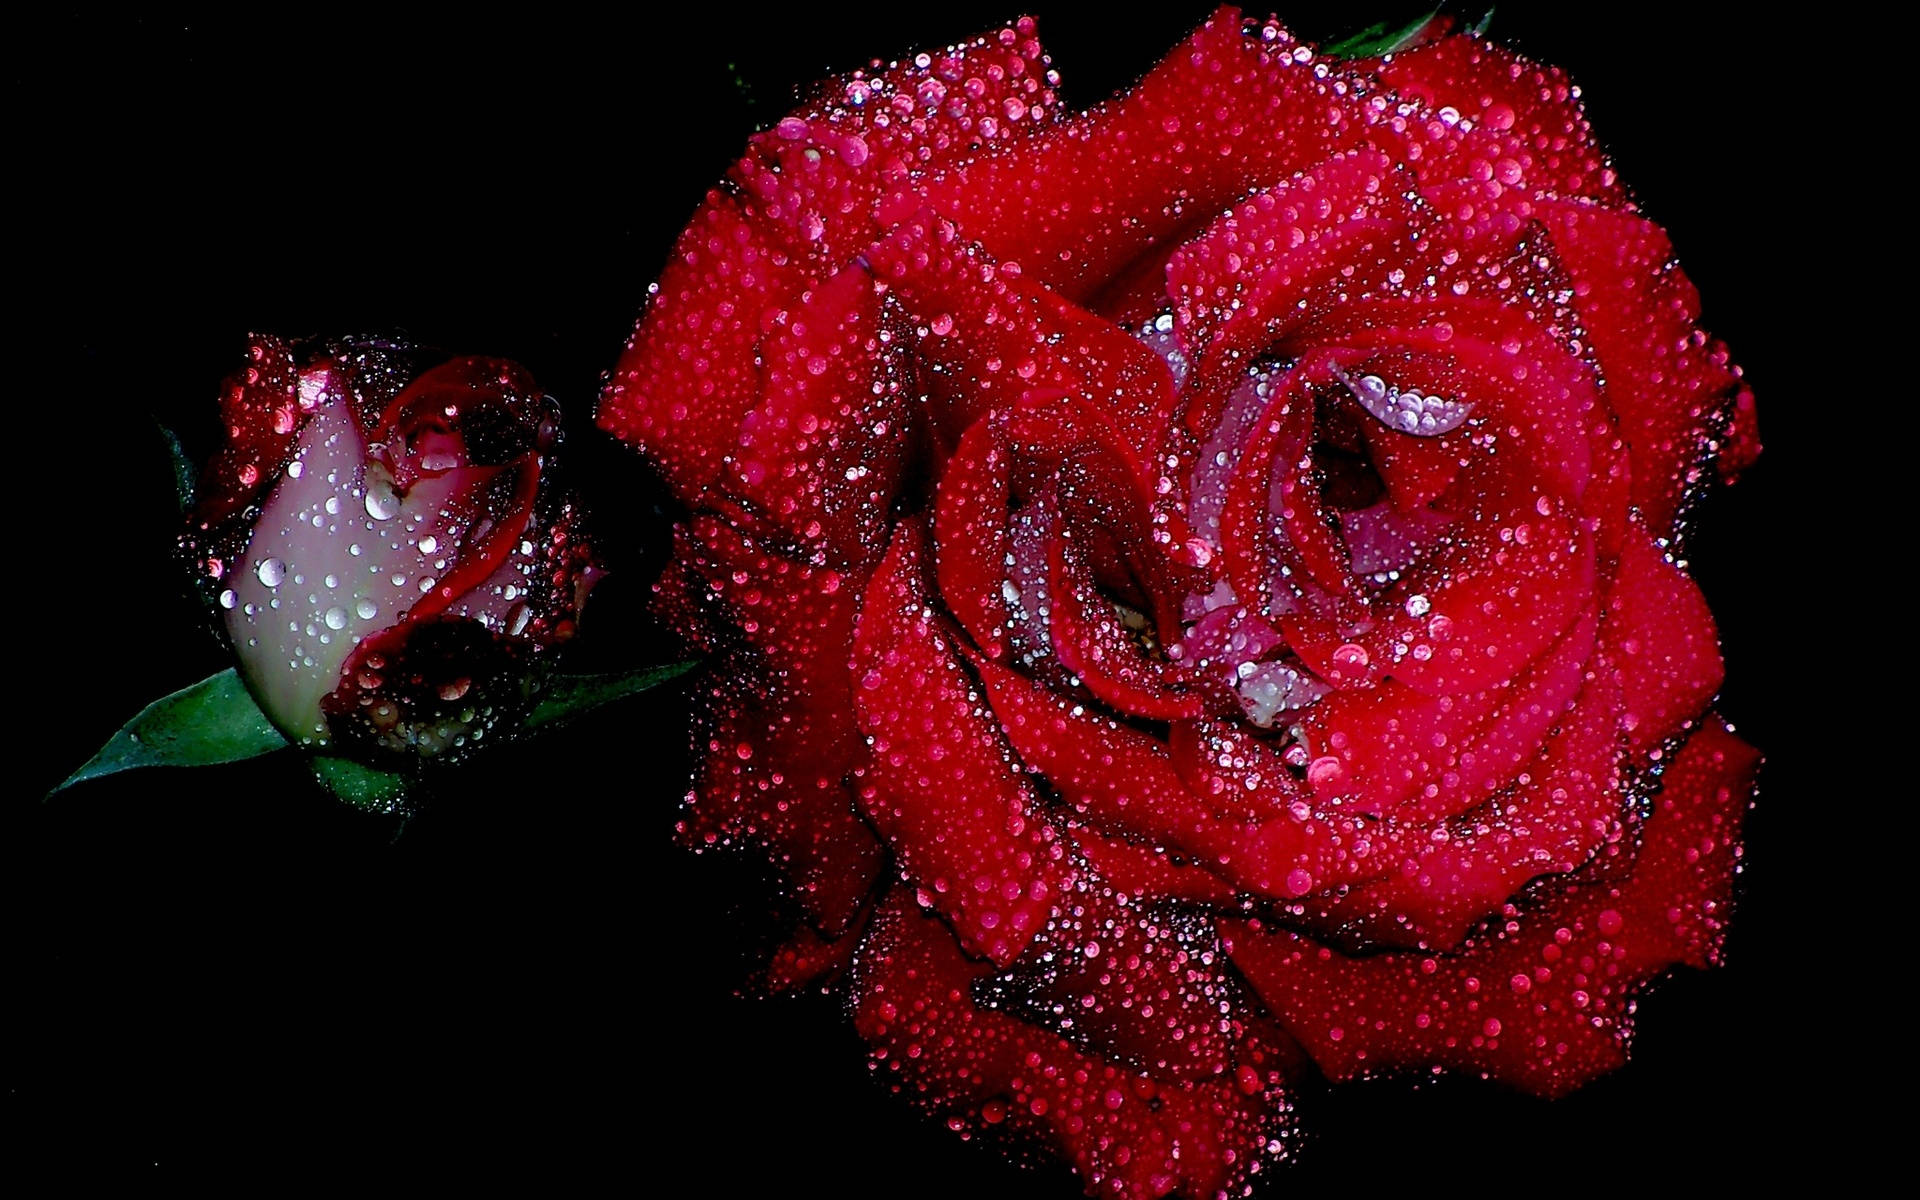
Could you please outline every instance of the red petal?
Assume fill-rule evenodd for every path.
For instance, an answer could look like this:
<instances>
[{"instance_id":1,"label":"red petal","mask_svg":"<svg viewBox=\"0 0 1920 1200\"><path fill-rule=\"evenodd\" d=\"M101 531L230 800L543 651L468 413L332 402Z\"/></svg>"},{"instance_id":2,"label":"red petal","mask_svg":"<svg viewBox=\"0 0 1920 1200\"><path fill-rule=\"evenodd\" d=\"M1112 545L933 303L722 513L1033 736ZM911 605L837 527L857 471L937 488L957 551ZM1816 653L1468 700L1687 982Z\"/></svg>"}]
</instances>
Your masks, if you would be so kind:
<instances>
[{"instance_id":1,"label":"red petal","mask_svg":"<svg viewBox=\"0 0 1920 1200\"><path fill-rule=\"evenodd\" d=\"M872 748L860 795L865 812L900 858L905 876L919 883L930 902L952 920L968 947L1003 964L1017 958L1044 923L1069 876L1053 829L1035 815L1033 798L1010 762L1011 754L962 665L952 637L927 608L923 536L916 523L901 524L863 599L854 645L855 709Z\"/></svg>"},{"instance_id":2,"label":"red petal","mask_svg":"<svg viewBox=\"0 0 1920 1200\"><path fill-rule=\"evenodd\" d=\"M595 419L600 428L645 450L685 504L694 504L736 442L740 420L762 396L755 351L769 320L792 301L806 281L802 266L773 246L767 220L751 200L716 190L681 235L653 290L650 305L600 397Z\"/></svg>"},{"instance_id":3,"label":"red petal","mask_svg":"<svg viewBox=\"0 0 1920 1200\"><path fill-rule=\"evenodd\" d=\"M858 123L807 114L803 108L751 139L746 152L729 173L729 178L759 214L758 230L769 243L794 261L807 263L810 278L822 279L852 260L875 233L874 210L888 183L902 177L902 164L874 154L873 145L881 140L875 128L844 128Z\"/></svg>"},{"instance_id":4,"label":"red petal","mask_svg":"<svg viewBox=\"0 0 1920 1200\"><path fill-rule=\"evenodd\" d=\"M874 274L901 300L924 333L916 349L933 368L930 393L940 408L935 419L956 432L991 411L1006 416L1061 396L1074 401L1071 422L1050 424L1051 437L1067 434L1066 446L1096 441L1127 462L1145 499L1159 473L1148 464L1159 449L1174 406L1172 376L1164 359L1123 330L1073 304L1040 283L1024 277L1018 265L997 263L977 245L962 242L953 225L924 210L897 227L869 252Z\"/></svg>"},{"instance_id":5,"label":"red petal","mask_svg":"<svg viewBox=\"0 0 1920 1200\"><path fill-rule=\"evenodd\" d=\"M1505 514L1469 521L1435 553L1409 567L1374 607L1379 623L1350 642L1339 627L1303 611L1280 619L1290 646L1316 673L1349 686L1358 672L1376 679L1382 672L1430 695L1479 691L1511 680L1563 635L1592 597L1595 567L1592 541L1563 509L1549 504L1547 510ZM1353 644L1366 651L1363 662L1347 648Z\"/></svg>"},{"instance_id":6,"label":"red petal","mask_svg":"<svg viewBox=\"0 0 1920 1200\"><path fill-rule=\"evenodd\" d=\"M994 713L1006 736L1025 762L1044 776L1068 803L1104 829L1183 847L1194 831L1211 819L1204 805L1184 788L1167 757L1164 746L1155 739L1056 696L1018 674L989 662L976 664Z\"/></svg>"},{"instance_id":7,"label":"red petal","mask_svg":"<svg viewBox=\"0 0 1920 1200\"><path fill-rule=\"evenodd\" d=\"M1545 196L1583 197L1620 203L1622 191L1593 139L1572 86L1559 68L1537 66L1501 47L1465 36L1449 38L1380 60L1376 67L1383 81L1408 100L1422 104L1428 111L1389 123L1388 129L1400 133L1401 156L1418 170L1422 193L1459 221L1494 213L1530 216L1530 202Z\"/></svg>"},{"instance_id":8,"label":"red petal","mask_svg":"<svg viewBox=\"0 0 1920 1200\"><path fill-rule=\"evenodd\" d=\"M697 849L743 842L762 847L768 860L791 880L790 893L805 906L809 919L831 935L847 929L871 894L885 857L879 843L856 814L855 799L845 782L860 749L841 727L845 718L836 713L820 714L799 704L761 704L741 687L724 685L711 691L702 767L678 830L683 841ZM751 680L753 672L736 660L725 657L714 664L714 672Z\"/></svg>"},{"instance_id":9,"label":"red petal","mask_svg":"<svg viewBox=\"0 0 1920 1200\"><path fill-rule=\"evenodd\" d=\"M1595 645L1597 620L1591 609L1511 686L1433 697L1392 680L1372 688L1339 690L1299 714L1306 740L1313 753L1339 761L1338 779L1323 789L1328 796L1339 795L1362 811L1427 823L1464 812L1510 783L1565 713L1582 686Z\"/></svg>"},{"instance_id":10,"label":"red petal","mask_svg":"<svg viewBox=\"0 0 1920 1200\"><path fill-rule=\"evenodd\" d=\"M948 462L939 487L935 522L938 578L941 598L987 657L998 660L1006 651L1008 610L1003 591L1008 579L1010 474L1008 455L1000 448L988 421L984 418L970 426Z\"/></svg>"},{"instance_id":11,"label":"red petal","mask_svg":"<svg viewBox=\"0 0 1920 1200\"><path fill-rule=\"evenodd\" d=\"M742 418L736 447L728 457L724 486L794 536L809 551L843 566L877 557L909 442L908 413L903 391L912 374L898 338L883 337L881 307L869 272L855 265L804 293L793 308L780 313L761 353L765 378L762 402Z\"/></svg>"},{"instance_id":12,"label":"red petal","mask_svg":"<svg viewBox=\"0 0 1920 1200\"><path fill-rule=\"evenodd\" d=\"M863 939L867 922L863 920L836 939L828 940L809 927L801 927L774 955L767 968L766 983L771 992L793 992L815 984L823 985L838 980L852 965L854 955ZM869 917L874 910L870 908L862 910L862 918Z\"/></svg>"},{"instance_id":13,"label":"red petal","mask_svg":"<svg viewBox=\"0 0 1920 1200\"><path fill-rule=\"evenodd\" d=\"M1194 1082L1163 1081L1079 1050L1058 1035L973 1002L973 989L990 968L965 960L945 926L917 914L899 894L879 914L857 963L854 1024L874 1048L874 1060L893 1087L914 1096L956 1130L1043 1143L1070 1161L1089 1194L1121 1200L1154 1200L1173 1193L1202 1198L1228 1194L1254 1168L1283 1107L1282 1085L1292 1065L1291 1051L1249 1024L1239 1036L1235 1056L1240 1067L1226 1077Z\"/></svg>"},{"instance_id":14,"label":"red petal","mask_svg":"<svg viewBox=\"0 0 1920 1200\"><path fill-rule=\"evenodd\" d=\"M1223 879L1202 867L1173 861L1166 848L1108 835L1088 825L1074 825L1069 831L1075 849L1108 885L1137 900L1175 900L1210 906L1225 906L1234 902L1237 893Z\"/></svg>"},{"instance_id":15,"label":"red petal","mask_svg":"<svg viewBox=\"0 0 1920 1200\"><path fill-rule=\"evenodd\" d=\"M1345 297L1320 294L1325 290L1363 292L1389 261L1399 263L1413 214L1404 197L1406 184L1390 161L1376 150L1347 151L1241 203L1182 246L1167 264L1167 285L1181 346L1202 373L1222 361L1260 352L1306 313L1302 297L1337 306Z\"/></svg>"},{"instance_id":16,"label":"red petal","mask_svg":"<svg viewBox=\"0 0 1920 1200\"><path fill-rule=\"evenodd\" d=\"M742 631L751 651L722 657L710 677L720 682L710 695L706 755L682 834L696 847L739 838L765 847L771 860L791 877L812 918L830 933L844 928L871 890L883 859L879 844L859 817L848 778L866 752L853 721L847 665L860 582L773 553L718 518L700 517L678 531L676 560L701 586L694 610L724 611L726 626ZM686 607L670 607L663 613L689 633Z\"/></svg>"},{"instance_id":17,"label":"red petal","mask_svg":"<svg viewBox=\"0 0 1920 1200\"><path fill-rule=\"evenodd\" d=\"M1392 868L1394 842L1375 824L1356 817L1326 817L1288 805L1284 813L1263 817L1217 817L1210 804L1185 786L1164 744L1146 734L1096 716L1080 706L1055 698L1007 669L984 663L979 670L1003 729L1022 757L1089 821L1104 828L1163 843L1248 890L1279 898L1292 898L1334 884L1376 876ZM1247 802L1254 809L1272 808L1276 797L1256 795Z\"/></svg>"},{"instance_id":18,"label":"red petal","mask_svg":"<svg viewBox=\"0 0 1920 1200\"><path fill-rule=\"evenodd\" d=\"M1738 476L1754 464L1762 449L1756 415L1754 397L1750 389L1743 386L1735 395L1727 434L1719 452L1718 467L1722 478L1730 483L1736 481Z\"/></svg>"},{"instance_id":19,"label":"red petal","mask_svg":"<svg viewBox=\"0 0 1920 1200\"><path fill-rule=\"evenodd\" d=\"M788 700L816 711L842 714L845 730L853 737L851 688L846 674L856 611L865 580L861 572L848 573L799 561L771 546L774 540L748 533L741 522L701 514L677 531L676 558L692 567L705 584L704 603L724 609L729 627L738 631L757 656L759 668L754 681L757 693L772 701Z\"/></svg>"},{"instance_id":20,"label":"red petal","mask_svg":"<svg viewBox=\"0 0 1920 1200\"><path fill-rule=\"evenodd\" d=\"M1161 1079L1201 1080L1230 1071L1234 1056L1231 1020L1241 993L1225 967L1211 919L1199 914L1174 912L1115 891L1106 881L1082 875L1067 893L1039 943L1038 964L988 987L983 1001L1056 1029L1083 1050L1140 1068Z\"/></svg>"},{"instance_id":21,"label":"red petal","mask_svg":"<svg viewBox=\"0 0 1920 1200\"><path fill-rule=\"evenodd\" d=\"M1685 497L1700 481L1709 437L1720 429L1744 392L1723 348L1696 328L1700 301L1690 281L1674 262L1671 245L1662 229L1634 214L1560 202L1542 208L1558 256L1574 279L1574 301L1606 381L1605 400L1615 413L1632 457L1632 495L1648 528L1660 537L1673 533ZM1732 441L1735 463L1750 452L1749 434L1741 433Z\"/></svg>"},{"instance_id":22,"label":"red petal","mask_svg":"<svg viewBox=\"0 0 1920 1200\"><path fill-rule=\"evenodd\" d=\"M1457 957L1402 952L1351 959L1289 932L1262 932L1246 921L1224 922L1235 963L1329 1076L1342 1080L1364 1074L1442 1067L1486 1073L1537 1095L1561 1095L1620 1065L1626 1057L1633 995L1674 964L1711 965L1717 953L1738 857L1737 839L1758 762L1757 753L1714 723L1696 733L1667 772L1630 879L1550 886L1520 902L1519 916L1475 937Z\"/></svg>"},{"instance_id":23,"label":"red petal","mask_svg":"<svg viewBox=\"0 0 1920 1200\"><path fill-rule=\"evenodd\" d=\"M1122 622L1112 601L1099 589L1078 543L1062 536L1050 541L1048 583L1050 638L1057 659L1078 676L1096 697L1120 712L1159 720L1198 716L1208 710L1212 684L1206 677L1166 660L1150 657Z\"/></svg>"},{"instance_id":24,"label":"red petal","mask_svg":"<svg viewBox=\"0 0 1920 1200\"><path fill-rule=\"evenodd\" d=\"M1265 414L1254 425L1236 455L1219 518L1219 536L1224 558L1223 570L1240 600L1259 611L1270 611L1275 597L1275 580L1281 575L1281 557L1271 533L1271 494L1276 463L1293 464L1307 451L1312 429L1313 404L1306 386L1305 370L1296 365L1272 389Z\"/></svg>"},{"instance_id":25,"label":"red petal","mask_svg":"<svg viewBox=\"0 0 1920 1200\"><path fill-rule=\"evenodd\" d=\"M411 621L433 616L480 586L513 556L527 534L539 488L542 463L539 426L555 417L551 405L525 368L506 360L468 357L450 360L420 374L395 396L376 423L368 451L391 467L393 480L404 492L422 482L432 483L445 499L422 503L410 493L401 504L414 520L413 534L435 534L452 566L409 612ZM524 448L507 462L483 462L469 450L465 434L472 428L509 423L517 424ZM423 470L417 453L421 439L438 429L450 436L447 448L458 465Z\"/></svg>"},{"instance_id":26,"label":"red petal","mask_svg":"<svg viewBox=\"0 0 1920 1200\"><path fill-rule=\"evenodd\" d=\"M1046 129L1061 116L1033 19L1023 17L1006 27L927 54L912 56L883 70L857 71L821 87L820 94L760 138L790 140L835 152L853 167L862 167L895 185L913 169L969 157L985 147L1012 144Z\"/></svg>"},{"instance_id":27,"label":"red petal","mask_svg":"<svg viewBox=\"0 0 1920 1200\"><path fill-rule=\"evenodd\" d=\"M1385 486L1393 506L1401 512L1421 512L1449 490L1474 452L1461 445L1460 437L1420 438L1404 436L1377 422L1361 426L1372 463Z\"/></svg>"},{"instance_id":28,"label":"red petal","mask_svg":"<svg viewBox=\"0 0 1920 1200\"><path fill-rule=\"evenodd\" d=\"M1056 105L1030 21L873 76L861 72L841 82L838 95L826 95L758 137L732 173L737 193L715 190L680 239L657 284L647 313L599 401L599 426L647 450L683 502L691 504L718 472L741 418L761 394L754 353L770 319L797 300L802 287L831 274L877 233L873 206L884 191L917 208L911 177L981 143L1020 142L1054 118Z\"/></svg>"},{"instance_id":29,"label":"red petal","mask_svg":"<svg viewBox=\"0 0 1920 1200\"><path fill-rule=\"evenodd\" d=\"M1463 453L1482 469L1468 475L1477 491L1494 490L1500 478L1518 478L1555 496L1576 499L1585 491L1592 472L1591 430L1599 404L1593 372L1573 353L1561 334L1524 306L1502 301L1494 287L1481 280L1479 290L1433 302L1422 299L1373 301L1345 306L1330 321L1300 330L1299 337L1367 353L1346 363L1350 375L1370 371L1392 381L1474 404L1473 423L1497 439L1497 454ZM1460 450L1457 438L1435 440L1456 452ZM1383 440L1369 429L1370 445ZM1398 441L1422 441L1394 433Z\"/></svg>"},{"instance_id":30,"label":"red petal","mask_svg":"<svg viewBox=\"0 0 1920 1200\"><path fill-rule=\"evenodd\" d=\"M1628 741L1635 752L1643 753L1684 729L1717 692L1724 678L1716 625L1698 586L1642 531L1636 528L1625 538L1615 580L1607 602L1606 644L1624 696Z\"/></svg>"},{"instance_id":31,"label":"red petal","mask_svg":"<svg viewBox=\"0 0 1920 1200\"><path fill-rule=\"evenodd\" d=\"M1239 11L1224 7L1120 100L1070 119L1010 151L982 156L934 177L924 188L925 201L1003 257L1018 257L1024 267L1075 300L1091 295L1126 265L1200 215L1217 212L1248 191L1328 158L1336 145L1351 145L1358 104L1291 56L1296 44L1276 26L1252 38L1242 33ZM883 211L883 220L899 220L906 213Z\"/></svg>"},{"instance_id":32,"label":"red petal","mask_svg":"<svg viewBox=\"0 0 1920 1200\"><path fill-rule=\"evenodd\" d=\"M1460 944L1470 929L1536 876L1568 873L1581 866L1604 840L1618 836L1621 805L1619 701L1610 684L1594 683L1574 701L1571 711L1556 710L1559 726L1528 761L1521 782L1453 821L1441 823L1424 839L1408 839L1409 850L1387 877L1340 896L1317 916L1315 928L1334 929L1366 946L1419 946L1446 950Z\"/></svg>"},{"instance_id":33,"label":"red petal","mask_svg":"<svg viewBox=\"0 0 1920 1200\"><path fill-rule=\"evenodd\" d=\"M298 371L291 346L282 339L258 334L250 336L248 365L223 382L219 408L226 437L199 477L193 520L200 529L210 530L226 522L267 493L294 445L295 436L304 418L298 395Z\"/></svg>"}]
</instances>

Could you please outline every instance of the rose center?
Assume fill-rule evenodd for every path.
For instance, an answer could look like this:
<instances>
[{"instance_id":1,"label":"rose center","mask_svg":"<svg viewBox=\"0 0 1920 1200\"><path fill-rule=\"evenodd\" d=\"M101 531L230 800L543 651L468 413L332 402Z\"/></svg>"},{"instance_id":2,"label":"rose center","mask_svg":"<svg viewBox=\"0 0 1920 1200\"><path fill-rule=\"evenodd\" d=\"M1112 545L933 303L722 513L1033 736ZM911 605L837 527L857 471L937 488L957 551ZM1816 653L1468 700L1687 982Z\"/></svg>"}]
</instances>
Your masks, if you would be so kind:
<instances>
[{"instance_id":1,"label":"rose center","mask_svg":"<svg viewBox=\"0 0 1920 1200\"><path fill-rule=\"evenodd\" d=\"M1466 423L1473 406L1416 386L1333 366L1315 375L1294 362L1269 362L1248 371L1218 404L1218 419L1193 459L1186 486L1193 558L1210 571L1208 586L1185 597L1182 608L1184 636L1167 650L1168 658L1217 677L1233 690L1248 721L1266 729L1327 694L1333 685L1293 655L1280 628L1283 618L1304 608L1364 628L1368 595L1396 579L1451 523L1438 513L1396 511L1374 453L1382 438L1439 438ZM1236 518L1244 526L1251 511L1259 525L1252 563L1227 564L1228 554L1250 554L1244 535L1236 541L1229 526ZM1165 356L1184 385L1187 367L1162 331L1150 326L1143 338ZM1234 585L1259 580L1261 596L1240 596Z\"/></svg>"}]
</instances>

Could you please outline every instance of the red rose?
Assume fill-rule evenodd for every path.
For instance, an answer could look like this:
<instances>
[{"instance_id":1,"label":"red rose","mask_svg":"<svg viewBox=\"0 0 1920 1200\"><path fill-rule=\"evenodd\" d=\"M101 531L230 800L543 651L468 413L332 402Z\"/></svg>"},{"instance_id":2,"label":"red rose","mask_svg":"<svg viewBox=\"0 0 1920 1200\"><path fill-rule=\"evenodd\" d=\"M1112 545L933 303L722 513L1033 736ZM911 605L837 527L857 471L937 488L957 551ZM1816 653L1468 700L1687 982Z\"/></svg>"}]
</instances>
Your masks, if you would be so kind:
<instances>
[{"instance_id":1,"label":"red rose","mask_svg":"<svg viewBox=\"0 0 1920 1200\"><path fill-rule=\"evenodd\" d=\"M1696 321L1697 302L1661 231L1633 211L1561 74L1469 37L1442 38L1384 59L1337 60L1224 9L1123 98L1077 115L1061 108L1030 23L840 82L760 136L684 233L598 411L602 426L644 449L688 508L660 605L720 661L684 831L692 844L755 843L782 869L808 921L771 969L777 986L844 973L857 1025L889 1078L960 1130L1002 1129L1054 1148L1102 1195L1216 1194L1267 1156L1306 1061L1330 1076L1453 1067L1558 1095L1623 1061L1634 993L1675 964L1709 965L1718 949L1756 756L1707 709L1722 676L1712 617L1669 548L1688 497L1757 453L1750 394Z\"/></svg>"},{"instance_id":2,"label":"red rose","mask_svg":"<svg viewBox=\"0 0 1920 1200\"><path fill-rule=\"evenodd\" d=\"M217 601L245 683L269 718L295 744L334 751L449 756L477 744L494 725L517 718L531 698L538 658L570 635L597 572L573 496L550 484L551 453L559 437L558 410L523 368L502 359L432 357L403 344L358 339L313 346L257 335L244 368L228 379L221 397L227 440L206 467L184 545Z\"/></svg>"}]
</instances>

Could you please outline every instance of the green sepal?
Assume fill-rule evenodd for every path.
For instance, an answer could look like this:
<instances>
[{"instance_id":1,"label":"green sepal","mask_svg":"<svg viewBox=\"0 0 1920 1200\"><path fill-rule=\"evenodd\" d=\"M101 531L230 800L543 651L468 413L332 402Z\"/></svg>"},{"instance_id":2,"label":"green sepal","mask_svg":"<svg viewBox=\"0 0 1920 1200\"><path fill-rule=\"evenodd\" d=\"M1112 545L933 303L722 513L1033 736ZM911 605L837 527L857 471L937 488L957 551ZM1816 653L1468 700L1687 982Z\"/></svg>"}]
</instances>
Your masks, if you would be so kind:
<instances>
[{"instance_id":1,"label":"green sepal","mask_svg":"<svg viewBox=\"0 0 1920 1200\"><path fill-rule=\"evenodd\" d=\"M560 724L605 705L646 691L684 675L699 665L697 661L687 661L631 671L601 674L556 676L550 682L522 725L526 732Z\"/></svg>"},{"instance_id":2,"label":"green sepal","mask_svg":"<svg viewBox=\"0 0 1920 1200\"><path fill-rule=\"evenodd\" d=\"M392 814L406 809L408 781L401 775L367 766L350 759L319 754L307 760L315 779L338 799L357 808L373 812Z\"/></svg>"},{"instance_id":3,"label":"green sepal","mask_svg":"<svg viewBox=\"0 0 1920 1200\"><path fill-rule=\"evenodd\" d=\"M232 667L150 704L115 734L97 754L50 792L49 796L81 782L129 770L154 766L202 766L241 761L285 748L288 740L268 721Z\"/></svg>"},{"instance_id":4,"label":"green sepal","mask_svg":"<svg viewBox=\"0 0 1920 1200\"><path fill-rule=\"evenodd\" d=\"M1321 47L1321 52L1331 56L1345 58L1364 58L1390 54L1409 47L1423 30L1440 12L1435 8L1390 33L1383 22L1377 22L1353 34Z\"/></svg>"}]
</instances>

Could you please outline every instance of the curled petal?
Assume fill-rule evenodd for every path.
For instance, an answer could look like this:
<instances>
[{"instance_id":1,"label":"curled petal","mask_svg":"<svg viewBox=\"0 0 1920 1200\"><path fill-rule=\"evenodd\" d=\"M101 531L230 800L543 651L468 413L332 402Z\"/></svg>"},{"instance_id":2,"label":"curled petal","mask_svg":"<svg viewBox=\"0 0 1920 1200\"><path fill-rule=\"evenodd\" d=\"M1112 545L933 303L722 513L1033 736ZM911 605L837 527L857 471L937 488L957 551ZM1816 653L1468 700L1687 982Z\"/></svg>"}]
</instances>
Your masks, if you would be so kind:
<instances>
[{"instance_id":1,"label":"curled petal","mask_svg":"<svg viewBox=\"0 0 1920 1200\"><path fill-rule=\"evenodd\" d=\"M1237 896L1233 888L1220 877L1198 866L1171 860L1166 847L1106 834L1091 826L1082 824L1073 826L1070 833L1075 850L1107 885L1136 900L1180 901L1208 906L1230 906Z\"/></svg>"},{"instance_id":2,"label":"curled petal","mask_svg":"<svg viewBox=\"0 0 1920 1200\"><path fill-rule=\"evenodd\" d=\"M699 850L742 842L759 848L771 864L791 881L791 892L815 927L835 936L854 922L869 899L884 864L884 851L872 832L857 816L856 798L849 782L860 747L839 722L787 706L764 704L737 688L720 687L712 697L712 713L698 747L704 758L678 829L682 840ZM737 660L722 659L719 670L734 664L737 674L752 676Z\"/></svg>"},{"instance_id":3,"label":"curled petal","mask_svg":"<svg viewBox=\"0 0 1920 1200\"><path fill-rule=\"evenodd\" d=\"M1324 308L1341 303L1335 293L1366 290L1370 275L1382 275L1403 257L1400 245L1414 219L1405 197L1408 188L1387 156L1371 149L1343 152L1240 204L1181 246L1167 265L1167 283L1181 348L1204 371L1219 361L1258 353L1317 304ZM1366 274L1356 279L1356 265Z\"/></svg>"},{"instance_id":4,"label":"curled petal","mask_svg":"<svg viewBox=\"0 0 1920 1200\"><path fill-rule=\"evenodd\" d=\"M786 531L800 548L843 566L871 561L884 545L884 523L899 484L906 452L901 434L909 420L904 392L912 373L895 332L888 327L869 272L852 265L806 292L795 307L778 315L762 349L764 384L761 402L742 417L720 486Z\"/></svg>"},{"instance_id":5,"label":"curled petal","mask_svg":"<svg viewBox=\"0 0 1920 1200\"><path fill-rule=\"evenodd\" d=\"M1454 816L1507 786L1573 703L1586 678L1597 637L1598 616L1590 611L1574 624L1559 642L1510 685L1432 697L1393 680L1374 688L1341 690L1301 715L1303 733L1314 752L1339 764L1325 789L1366 810L1421 822Z\"/></svg>"},{"instance_id":6,"label":"curled petal","mask_svg":"<svg viewBox=\"0 0 1920 1200\"><path fill-rule=\"evenodd\" d=\"M952 224L924 209L899 225L868 252L874 274L903 303L923 331L918 349L931 367L937 422L956 434L989 412L1006 417L1036 406L1044 411L1065 399L1073 420L1043 419L1034 431L1065 439L1063 449L1081 442L1097 442L1125 461L1145 497L1158 473L1147 464L1158 450L1174 406L1172 379L1166 362L1137 339L1026 276L1021 266L999 262L978 245L964 240Z\"/></svg>"}]
</instances>

